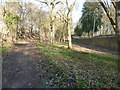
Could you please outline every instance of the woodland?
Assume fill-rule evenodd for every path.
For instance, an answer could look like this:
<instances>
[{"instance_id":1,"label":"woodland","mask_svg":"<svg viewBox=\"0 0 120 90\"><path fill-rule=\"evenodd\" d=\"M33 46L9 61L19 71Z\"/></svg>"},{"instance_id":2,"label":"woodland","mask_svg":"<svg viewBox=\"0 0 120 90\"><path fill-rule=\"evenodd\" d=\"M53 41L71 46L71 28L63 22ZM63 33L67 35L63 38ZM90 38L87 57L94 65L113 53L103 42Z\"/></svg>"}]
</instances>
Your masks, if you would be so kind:
<instances>
[{"instance_id":1,"label":"woodland","mask_svg":"<svg viewBox=\"0 0 120 90\"><path fill-rule=\"evenodd\" d=\"M37 5L31 2L26 2L21 0L18 2L6 2L3 0L0 4L0 60L2 57L2 87L5 88L120 88L120 54L120 1L110 0L97 0L91 1L87 0L83 3L82 14L78 21L74 26L73 19L76 17L72 17L74 11L81 1L79 0L32 0L38 3ZM101 41L100 45L96 46L92 40L95 39L96 43ZM108 40L109 37L108 46L106 45L104 40ZM88 44L84 44L80 41L82 40ZM112 50L109 46L113 47ZM116 50L113 48L119 48ZM92 42L92 45L89 43ZM76 37L78 40L77 42ZM114 42L111 44L109 43Z\"/></svg>"}]
</instances>

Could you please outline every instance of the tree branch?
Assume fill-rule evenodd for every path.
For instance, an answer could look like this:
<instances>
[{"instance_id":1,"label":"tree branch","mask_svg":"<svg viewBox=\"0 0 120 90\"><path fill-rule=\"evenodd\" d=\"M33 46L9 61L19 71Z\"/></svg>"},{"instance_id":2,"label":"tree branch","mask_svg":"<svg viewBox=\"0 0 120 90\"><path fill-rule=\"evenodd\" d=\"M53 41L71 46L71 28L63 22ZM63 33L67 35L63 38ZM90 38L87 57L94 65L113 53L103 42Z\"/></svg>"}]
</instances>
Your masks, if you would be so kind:
<instances>
[{"instance_id":1,"label":"tree branch","mask_svg":"<svg viewBox=\"0 0 120 90\"><path fill-rule=\"evenodd\" d=\"M112 1L111 0L113 7L114 5L115 10L116 8L116 6L114 2Z\"/></svg>"},{"instance_id":2,"label":"tree branch","mask_svg":"<svg viewBox=\"0 0 120 90\"><path fill-rule=\"evenodd\" d=\"M113 28L116 33L116 27L114 26L115 24L114 20L111 18L109 12L104 3L100 0L98 0L101 5L106 13L108 17Z\"/></svg>"}]
</instances>

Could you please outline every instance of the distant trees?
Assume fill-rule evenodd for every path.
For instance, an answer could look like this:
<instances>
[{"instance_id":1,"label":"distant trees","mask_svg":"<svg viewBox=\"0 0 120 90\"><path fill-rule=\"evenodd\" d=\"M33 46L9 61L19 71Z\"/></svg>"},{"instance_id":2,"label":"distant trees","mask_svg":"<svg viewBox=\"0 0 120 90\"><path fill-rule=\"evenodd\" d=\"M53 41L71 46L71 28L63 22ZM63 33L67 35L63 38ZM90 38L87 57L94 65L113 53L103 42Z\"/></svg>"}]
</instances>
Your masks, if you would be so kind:
<instances>
[{"instance_id":1,"label":"distant trees","mask_svg":"<svg viewBox=\"0 0 120 90\"><path fill-rule=\"evenodd\" d=\"M89 38L92 34L92 36L94 36L94 32L98 31L102 24L102 21L101 20L103 15L103 11L100 4L97 2L85 2L83 6L83 8L82 13L83 11L82 16L79 21L75 29L75 33L78 35L82 35L83 31L84 32L88 33ZM91 32L91 35L90 34Z\"/></svg>"},{"instance_id":2,"label":"distant trees","mask_svg":"<svg viewBox=\"0 0 120 90\"><path fill-rule=\"evenodd\" d=\"M53 43L56 41L60 41L60 42L64 41L64 43L67 39L68 43L68 48L72 48L71 32L72 26L72 11L73 11L75 6L76 0L73 1L71 5L70 4L68 0L63 1L51 0L53 1L47 0L44 1L36 0L43 4L45 4L48 8L49 9L48 11L44 11L42 6L40 7L33 4L29 2L12 2L6 3L6 2L2 5L3 7L3 11L2 13L4 18L3 20L6 26L7 26L7 30L10 31L10 37L8 38L12 38L12 41L16 41L18 39L34 38L34 37L38 38L41 42L43 41L47 41ZM56 6L58 6L61 4L60 8L56 8Z\"/></svg>"},{"instance_id":3,"label":"distant trees","mask_svg":"<svg viewBox=\"0 0 120 90\"><path fill-rule=\"evenodd\" d=\"M57 4L61 3L61 1L58 1L54 0L50 1L50 2L46 0L47 1L39 1L42 3L46 4L48 7L50 11L49 13L50 15L50 23L51 35L50 39L51 43L54 43L55 39L55 15L56 11L55 13L55 8Z\"/></svg>"},{"instance_id":4,"label":"distant trees","mask_svg":"<svg viewBox=\"0 0 120 90\"><path fill-rule=\"evenodd\" d=\"M56 41L62 42L65 42L66 38L68 34L67 33L67 27L66 22L67 18L65 12L65 10L62 9L56 13L60 16L57 18L55 25L56 24L57 25L56 28L57 26L55 35Z\"/></svg>"},{"instance_id":5,"label":"distant trees","mask_svg":"<svg viewBox=\"0 0 120 90\"><path fill-rule=\"evenodd\" d=\"M68 39L67 37L68 41L68 48L72 48L71 36L71 32L72 22L71 14L75 6L76 0L74 0L73 4L71 5L70 6L68 0L65 1L65 4L63 1L51 0L53 1L46 0L44 1L36 0L47 5L49 9L49 11L50 19L49 17L50 23L50 30L49 30L51 34L50 33L51 38L50 36L50 42L53 43L56 41L54 40L63 41L61 40L65 41L66 35L67 35ZM64 4L63 6L65 7L63 11L59 9L58 11L55 11L55 7L59 4ZM64 13L64 12L66 8L66 13ZM67 30L67 33L66 32Z\"/></svg>"},{"instance_id":6,"label":"distant trees","mask_svg":"<svg viewBox=\"0 0 120 90\"><path fill-rule=\"evenodd\" d=\"M111 22L110 22L108 17L107 17L106 13L104 13L102 19L102 24L103 22L102 27L100 31L101 36L102 35L109 34L115 34L114 29L111 24ZM108 8L110 12L109 11L111 18L113 18L114 22L115 20L115 10L113 5L111 3L110 6Z\"/></svg>"},{"instance_id":7,"label":"distant trees","mask_svg":"<svg viewBox=\"0 0 120 90\"><path fill-rule=\"evenodd\" d=\"M114 17L113 18L110 12L110 8L108 7L110 7L107 1L106 3L104 0L102 1L103 0L98 0L101 5L106 13L107 17L108 17L113 28L116 33L115 25L115 21L114 20L116 19L113 19ZM115 8L115 3L114 2L112 3Z\"/></svg>"},{"instance_id":8,"label":"distant trees","mask_svg":"<svg viewBox=\"0 0 120 90\"><path fill-rule=\"evenodd\" d=\"M36 12L35 16L37 18L35 22L36 24L35 24L35 27L37 27L38 30L37 31L38 31L37 35L39 37L39 41L42 42L43 40L46 40L49 41L50 38L50 34L49 34L50 31L49 31L50 30L49 27L51 26L49 25L50 21L49 21L50 19L49 19L49 16L48 13L42 10L42 6L39 11ZM37 16L37 17L36 16Z\"/></svg>"},{"instance_id":9,"label":"distant trees","mask_svg":"<svg viewBox=\"0 0 120 90\"><path fill-rule=\"evenodd\" d=\"M41 8L36 7L34 4L30 3L21 2L17 3L10 2L9 4L5 3L3 6L4 10L3 14L4 18L4 21L8 28L7 27L8 32L9 30L13 33L9 35L11 36L9 37L15 37L16 39L19 38L23 39L28 38L30 38L35 35L38 36L40 41L48 41L52 43L54 43L56 41L60 41L60 42L68 40L68 48L72 48L71 35L71 31L72 23L71 14L75 6L75 4L76 0L72 5L69 5L69 2L67 0L64 2L59 1L55 0L51 1L50 2L46 0L45 2L40 2L46 4L48 6L49 10L48 12L42 10L42 6ZM59 10L56 10L56 5L60 4L58 3L62 3L64 7L65 8L59 8ZM6 14L10 12L10 16L9 14ZM34 32L38 32L36 33L34 35ZM13 18L12 16L14 16L14 20ZM12 8L13 10L13 11L11 10ZM6 6L7 4L7 8ZM6 17L7 15L7 19ZM8 23L9 22L11 23Z\"/></svg>"}]
</instances>

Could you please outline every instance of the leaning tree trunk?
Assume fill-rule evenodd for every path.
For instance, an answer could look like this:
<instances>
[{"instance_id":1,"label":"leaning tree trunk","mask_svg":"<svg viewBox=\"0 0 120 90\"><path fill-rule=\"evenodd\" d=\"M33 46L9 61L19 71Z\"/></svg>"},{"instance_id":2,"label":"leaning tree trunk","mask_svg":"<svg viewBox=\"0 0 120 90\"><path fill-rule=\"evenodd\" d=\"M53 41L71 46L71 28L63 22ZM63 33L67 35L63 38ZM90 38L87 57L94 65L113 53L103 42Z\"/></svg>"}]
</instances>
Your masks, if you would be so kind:
<instances>
[{"instance_id":1,"label":"leaning tree trunk","mask_svg":"<svg viewBox=\"0 0 120 90\"><path fill-rule=\"evenodd\" d=\"M118 58L120 59L120 1L118 2L116 2L116 27L117 35L118 47ZM118 62L118 69L120 72L120 60Z\"/></svg>"}]
</instances>

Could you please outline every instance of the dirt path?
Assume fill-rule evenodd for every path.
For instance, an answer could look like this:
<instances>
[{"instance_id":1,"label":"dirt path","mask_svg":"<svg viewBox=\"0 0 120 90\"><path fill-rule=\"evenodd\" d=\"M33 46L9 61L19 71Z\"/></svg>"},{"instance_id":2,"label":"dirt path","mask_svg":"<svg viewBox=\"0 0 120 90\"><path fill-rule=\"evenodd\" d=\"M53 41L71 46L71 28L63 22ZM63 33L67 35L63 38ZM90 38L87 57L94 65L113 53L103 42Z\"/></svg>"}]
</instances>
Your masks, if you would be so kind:
<instances>
[{"instance_id":1,"label":"dirt path","mask_svg":"<svg viewBox=\"0 0 120 90\"><path fill-rule=\"evenodd\" d=\"M34 44L29 42L30 43L27 43L15 45L13 49L4 55L3 54L2 70L3 74L2 72L2 87L5 88L38 88L47 87L46 84L47 80L48 81L45 75L47 74L46 70L45 69L45 65L46 65L43 59L40 55L38 50L35 46Z\"/></svg>"}]
</instances>

